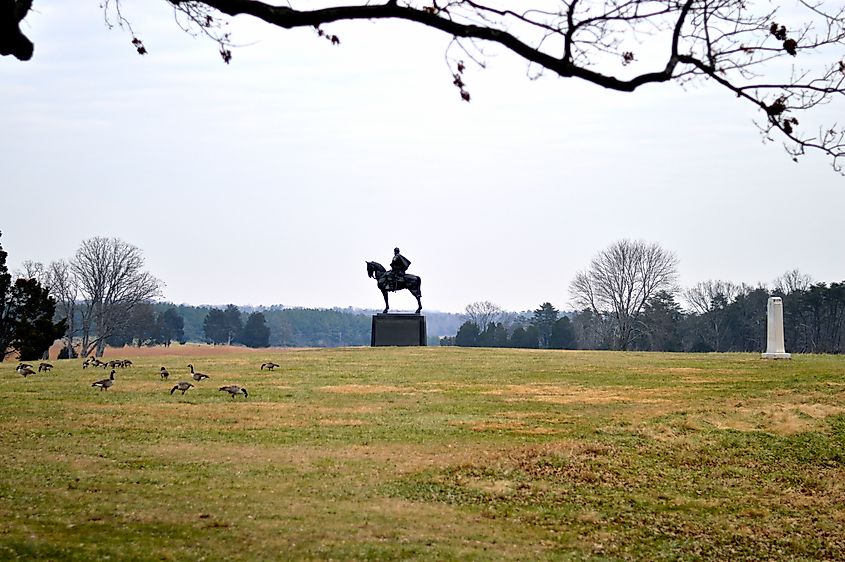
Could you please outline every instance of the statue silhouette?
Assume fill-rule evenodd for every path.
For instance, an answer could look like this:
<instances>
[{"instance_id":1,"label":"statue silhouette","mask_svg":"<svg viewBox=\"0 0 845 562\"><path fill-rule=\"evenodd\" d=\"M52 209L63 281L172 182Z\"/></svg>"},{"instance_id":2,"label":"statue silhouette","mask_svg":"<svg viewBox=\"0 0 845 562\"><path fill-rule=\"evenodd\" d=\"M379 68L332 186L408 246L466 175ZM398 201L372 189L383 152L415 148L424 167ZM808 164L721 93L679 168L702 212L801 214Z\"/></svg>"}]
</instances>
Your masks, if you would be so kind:
<instances>
[{"instance_id":1,"label":"statue silhouette","mask_svg":"<svg viewBox=\"0 0 845 562\"><path fill-rule=\"evenodd\" d=\"M411 262L399 253L399 248L395 248L393 260L391 262L391 270L387 271L381 264L373 261L367 261L367 272L368 276L377 280L377 285L384 296L385 306L383 313L387 313L389 309L388 292L393 292L404 289L409 290L418 301L417 315L421 310L421 278L415 275L405 273Z\"/></svg>"}]
</instances>

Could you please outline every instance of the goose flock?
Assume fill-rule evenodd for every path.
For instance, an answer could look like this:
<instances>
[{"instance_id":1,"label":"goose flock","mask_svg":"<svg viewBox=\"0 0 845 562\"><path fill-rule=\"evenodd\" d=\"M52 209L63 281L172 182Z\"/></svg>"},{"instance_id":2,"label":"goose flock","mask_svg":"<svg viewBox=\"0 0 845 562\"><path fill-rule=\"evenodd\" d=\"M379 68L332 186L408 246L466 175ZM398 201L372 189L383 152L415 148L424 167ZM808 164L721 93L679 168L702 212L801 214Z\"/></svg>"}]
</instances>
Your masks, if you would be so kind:
<instances>
[{"instance_id":1,"label":"goose flock","mask_svg":"<svg viewBox=\"0 0 845 562\"><path fill-rule=\"evenodd\" d=\"M121 359L104 362L95 357L89 357L83 361L81 368L85 369L90 366L107 368L111 369L109 377L95 381L90 386L104 392L115 385L116 368L125 368L133 365L132 361ZM54 365L46 362L41 362L36 371L32 364L21 363L15 368L16 372L25 378L36 373L48 372L54 369ZM243 395L245 400L250 395L245 387L233 384L219 387L218 391L228 393L233 400L239 395ZM192 388L197 388L192 382L184 381L178 381L170 390L171 396L178 390L183 395ZM210 379L209 375L195 370L193 364L189 364L185 367L190 370L191 379L196 382L200 382ZM170 372L166 367L161 366L159 372L160 379L165 382L170 378ZM273 362L265 362L260 365L260 370L266 369L270 371L281 366Z\"/></svg>"}]
</instances>

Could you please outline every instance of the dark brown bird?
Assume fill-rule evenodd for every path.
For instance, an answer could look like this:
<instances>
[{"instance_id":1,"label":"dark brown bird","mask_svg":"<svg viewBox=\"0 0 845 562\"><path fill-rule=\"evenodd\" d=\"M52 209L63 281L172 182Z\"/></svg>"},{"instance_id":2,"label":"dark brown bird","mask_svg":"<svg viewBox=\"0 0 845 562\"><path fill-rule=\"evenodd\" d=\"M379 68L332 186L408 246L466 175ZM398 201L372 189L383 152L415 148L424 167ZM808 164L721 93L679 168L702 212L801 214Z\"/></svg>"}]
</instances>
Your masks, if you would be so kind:
<instances>
[{"instance_id":1,"label":"dark brown bird","mask_svg":"<svg viewBox=\"0 0 845 562\"><path fill-rule=\"evenodd\" d=\"M265 366L268 370L272 371L275 368L280 366L281 365L271 362L266 362L268 363L263 363L261 366L261 370L264 370Z\"/></svg>"},{"instance_id":2,"label":"dark brown bird","mask_svg":"<svg viewBox=\"0 0 845 562\"><path fill-rule=\"evenodd\" d=\"M248 397L247 389L241 387L237 385L229 385L227 386L223 386L219 388L219 391L224 391L229 393L233 399L234 399L237 394L243 394L245 398Z\"/></svg>"},{"instance_id":3,"label":"dark brown bird","mask_svg":"<svg viewBox=\"0 0 845 562\"><path fill-rule=\"evenodd\" d=\"M95 382L90 386L100 388L101 391L106 390L111 387L114 383L114 376L116 371L112 368L109 379L103 379Z\"/></svg>"},{"instance_id":4,"label":"dark brown bird","mask_svg":"<svg viewBox=\"0 0 845 562\"><path fill-rule=\"evenodd\" d=\"M190 368L192 377L195 381L202 381L202 380L210 378L208 375L199 372L195 372L194 368L192 364L189 364L188 367Z\"/></svg>"},{"instance_id":5,"label":"dark brown bird","mask_svg":"<svg viewBox=\"0 0 845 562\"><path fill-rule=\"evenodd\" d=\"M31 374L35 374L35 372L31 367L24 365L23 366L19 366L15 369L25 378Z\"/></svg>"},{"instance_id":6,"label":"dark brown bird","mask_svg":"<svg viewBox=\"0 0 845 562\"><path fill-rule=\"evenodd\" d=\"M162 366L160 369L160 376L162 380L167 380L169 376L169 373L166 368Z\"/></svg>"},{"instance_id":7,"label":"dark brown bird","mask_svg":"<svg viewBox=\"0 0 845 562\"><path fill-rule=\"evenodd\" d=\"M172 395L176 390L180 390L183 396L186 391L193 387L194 385L188 382L184 381L180 381L171 389L170 394Z\"/></svg>"},{"instance_id":8,"label":"dark brown bird","mask_svg":"<svg viewBox=\"0 0 845 562\"><path fill-rule=\"evenodd\" d=\"M41 362L38 368L38 372L42 372L42 371L46 372L54 368L55 367L51 364L46 362Z\"/></svg>"}]
</instances>

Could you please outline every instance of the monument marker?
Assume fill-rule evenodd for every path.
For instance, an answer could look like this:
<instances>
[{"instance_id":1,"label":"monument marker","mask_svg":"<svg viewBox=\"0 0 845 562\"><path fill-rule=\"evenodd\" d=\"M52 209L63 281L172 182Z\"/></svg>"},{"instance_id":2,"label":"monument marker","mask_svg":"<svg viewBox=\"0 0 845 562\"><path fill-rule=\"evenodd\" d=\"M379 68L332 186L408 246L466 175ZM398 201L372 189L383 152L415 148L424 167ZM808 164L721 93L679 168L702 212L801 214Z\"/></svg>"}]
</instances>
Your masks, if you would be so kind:
<instances>
[{"instance_id":1,"label":"monument marker","mask_svg":"<svg viewBox=\"0 0 845 562\"><path fill-rule=\"evenodd\" d=\"M791 359L791 354L785 352L783 318L783 305L781 297L769 297L767 307L767 349L765 353L762 353L762 358L769 359Z\"/></svg>"}]
</instances>

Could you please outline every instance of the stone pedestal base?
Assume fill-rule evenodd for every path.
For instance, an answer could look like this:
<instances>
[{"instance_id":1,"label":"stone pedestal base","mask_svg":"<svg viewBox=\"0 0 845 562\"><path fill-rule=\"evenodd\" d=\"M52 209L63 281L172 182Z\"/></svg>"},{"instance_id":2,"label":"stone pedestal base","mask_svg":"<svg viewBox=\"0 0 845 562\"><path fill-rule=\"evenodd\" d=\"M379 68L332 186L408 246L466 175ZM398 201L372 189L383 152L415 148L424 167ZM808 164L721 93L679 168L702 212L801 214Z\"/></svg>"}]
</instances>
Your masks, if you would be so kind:
<instances>
[{"instance_id":1,"label":"stone pedestal base","mask_svg":"<svg viewBox=\"0 0 845 562\"><path fill-rule=\"evenodd\" d=\"M426 324L424 316L416 314L391 313L393 314L377 314L372 317L372 325L371 346L425 346L427 342Z\"/></svg>"},{"instance_id":2,"label":"stone pedestal base","mask_svg":"<svg viewBox=\"0 0 845 562\"><path fill-rule=\"evenodd\" d=\"M775 353L761 353L761 357L765 359L791 359L791 354L783 352L777 352Z\"/></svg>"}]
</instances>

